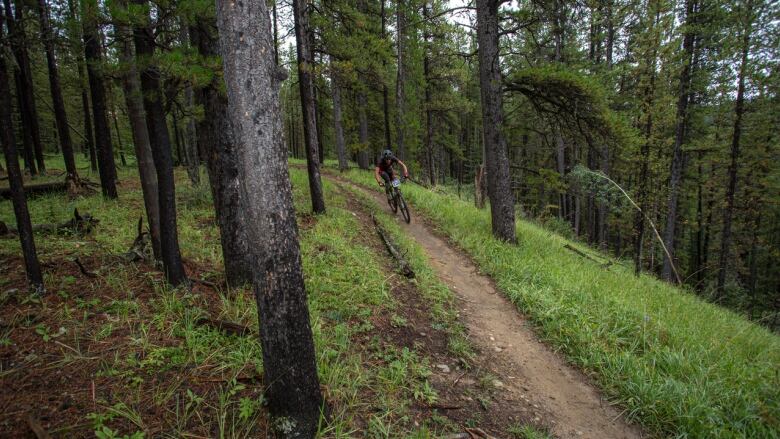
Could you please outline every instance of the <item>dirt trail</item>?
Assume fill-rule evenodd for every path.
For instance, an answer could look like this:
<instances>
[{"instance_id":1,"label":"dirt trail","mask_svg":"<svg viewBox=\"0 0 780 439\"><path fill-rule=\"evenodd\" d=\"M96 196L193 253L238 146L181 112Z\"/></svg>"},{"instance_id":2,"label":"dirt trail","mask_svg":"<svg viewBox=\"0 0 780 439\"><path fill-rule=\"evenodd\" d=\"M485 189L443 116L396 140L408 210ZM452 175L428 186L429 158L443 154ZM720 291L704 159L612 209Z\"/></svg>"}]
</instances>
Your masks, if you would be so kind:
<instances>
[{"instance_id":1,"label":"dirt trail","mask_svg":"<svg viewBox=\"0 0 780 439\"><path fill-rule=\"evenodd\" d=\"M599 393L582 373L571 367L557 354L537 339L527 319L495 287L491 279L480 274L470 259L451 246L417 218L407 225L398 215L397 221L423 248L439 278L448 285L462 303L460 316L468 331L470 341L486 356L490 358L504 391L517 394L539 406L547 418L540 421L558 438L640 438L644 435L637 427L627 424L618 411L602 399ZM375 198L380 206L388 207L384 195L339 179L343 183L356 187Z\"/></svg>"}]
</instances>

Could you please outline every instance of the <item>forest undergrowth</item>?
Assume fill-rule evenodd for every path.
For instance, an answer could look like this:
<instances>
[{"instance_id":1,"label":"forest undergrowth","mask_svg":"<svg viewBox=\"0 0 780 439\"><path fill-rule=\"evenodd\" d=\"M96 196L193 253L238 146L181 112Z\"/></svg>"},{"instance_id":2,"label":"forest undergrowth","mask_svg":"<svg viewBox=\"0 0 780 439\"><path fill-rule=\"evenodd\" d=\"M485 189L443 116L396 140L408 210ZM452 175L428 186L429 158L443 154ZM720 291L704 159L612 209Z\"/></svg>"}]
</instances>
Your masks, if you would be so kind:
<instances>
[{"instance_id":1,"label":"forest undergrowth","mask_svg":"<svg viewBox=\"0 0 780 439\"><path fill-rule=\"evenodd\" d=\"M221 253L208 185L191 187L183 170L177 172L179 233L185 265L193 283L191 289L167 287L161 272L147 262L128 262L121 256L133 242L143 206L140 186L132 168L120 168L119 201L108 201L98 194L69 199L62 193L46 194L29 200L33 223L60 223L72 218L74 208L100 221L88 235L36 233L36 241L44 268L47 294L42 297L27 295L17 237L1 238L0 312L0 436L29 435L31 423L58 437L256 437L270 429L263 401L262 365L254 299L250 287L226 289L221 271ZM453 311L451 292L435 278L419 247L406 238L386 214L378 213L377 218L404 250L417 275L411 282L394 272L392 262L379 245L369 243L372 231L346 205L367 202L325 180L329 209L326 215L310 215L305 171L290 168L320 378L330 417L320 428L320 437L432 437L439 433L486 424L490 415L471 413L461 420L434 408L442 395L430 381L432 356L447 358L467 371L474 356ZM539 429L518 422L504 428L515 437L545 437ZM475 404L487 404L494 389L487 384L474 386ZM206 322L229 322L249 331L246 335L230 334ZM8 225L15 224L10 204L2 204L0 219ZM411 316L409 304L398 303L399 291L416 304L417 313Z\"/></svg>"}]
</instances>

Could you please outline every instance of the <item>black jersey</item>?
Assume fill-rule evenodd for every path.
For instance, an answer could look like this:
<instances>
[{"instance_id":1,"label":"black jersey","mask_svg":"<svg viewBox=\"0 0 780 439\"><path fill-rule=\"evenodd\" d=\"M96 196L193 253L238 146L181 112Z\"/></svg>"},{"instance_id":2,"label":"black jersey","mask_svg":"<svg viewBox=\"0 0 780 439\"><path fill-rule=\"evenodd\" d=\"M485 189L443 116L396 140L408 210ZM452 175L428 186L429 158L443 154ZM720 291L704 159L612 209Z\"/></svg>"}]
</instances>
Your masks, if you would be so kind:
<instances>
[{"instance_id":1,"label":"black jersey","mask_svg":"<svg viewBox=\"0 0 780 439\"><path fill-rule=\"evenodd\" d=\"M377 162L375 166L379 168L380 172L386 172L389 174L393 172L393 166L399 162L397 158L393 156L390 159L389 165L384 158L380 158Z\"/></svg>"}]
</instances>

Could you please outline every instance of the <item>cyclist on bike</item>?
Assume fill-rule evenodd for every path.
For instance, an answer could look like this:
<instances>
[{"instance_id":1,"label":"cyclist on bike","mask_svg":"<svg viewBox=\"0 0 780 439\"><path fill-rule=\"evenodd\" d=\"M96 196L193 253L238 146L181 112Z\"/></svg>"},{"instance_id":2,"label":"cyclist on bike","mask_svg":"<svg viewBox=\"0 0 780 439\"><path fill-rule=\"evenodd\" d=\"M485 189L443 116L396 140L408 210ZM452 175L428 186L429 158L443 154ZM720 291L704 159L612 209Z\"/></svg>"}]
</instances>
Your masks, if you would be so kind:
<instances>
[{"instance_id":1,"label":"cyclist on bike","mask_svg":"<svg viewBox=\"0 0 780 439\"><path fill-rule=\"evenodd\" d=\"M399 164L403 169L403 174L406 179L409 175L406 165L396 157L393 154L391 150L384 150L376 164L375 171L375 179L380 186L389 187L389 183L395 179L395 172L393 168L394 164Z\"/></svg>"}]
</instances>

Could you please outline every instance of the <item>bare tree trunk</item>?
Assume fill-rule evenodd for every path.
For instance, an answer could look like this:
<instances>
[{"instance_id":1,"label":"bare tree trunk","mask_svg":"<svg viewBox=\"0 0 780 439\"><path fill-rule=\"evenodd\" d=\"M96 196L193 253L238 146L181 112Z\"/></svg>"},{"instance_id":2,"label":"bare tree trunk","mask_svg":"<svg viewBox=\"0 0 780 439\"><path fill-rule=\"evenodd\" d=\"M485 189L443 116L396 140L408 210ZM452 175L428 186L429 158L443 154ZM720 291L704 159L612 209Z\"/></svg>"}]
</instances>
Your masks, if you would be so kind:
<instances>
[{"instance_id":1,"label":"bare tree trunk","mask_svg":"<svg viewBox=\"0 0 780 439\"><path fill-rule=\"evenodd\" d=\"M187 171L189 179L194 186L200 185L200 158L198 152L198 143L196 139L197 133L194 118L192 114L194 105L194 95L192 83L187 81L184 87L184 108L191 114L185 115L186 118L184 128L184 141L187 160ZM191 44L186 26L182 23L180 34L181 43L188 46ZM216 115L208 115L210 117Z\"/></svg>"},{"instance_id":2,"label":"bare tree trunk","mask_svg":"<svg viewBox=\"0 0 780 439\"><path fill-rule=\"evenodd\" d=\"M509 164L506 145L503 133L502 83L498 52L499 35L498 30L498 0L477 0L477 20L479 51L480 83L488 190L491 206L492 229L495 237L512 243L516 242L514 198L511 188Z\"/></svg>"},{"instance_id":3,"label":"bare tree trunk","mask_svg":"<svg viewBox=\"0 0 780 439\"><path fill-rule=\"evenodd\" d=\"M157 175L160 224L161 255L166 278L171 285L177 286L188 281L182 261L178 242L173 165L169 133L162 104L162 95L160 87L160 72L151 61L154 51L154 34L147 15L145 19L147 23L134 26L134 38L136 49L136 55L140 65L144 66L140 73L141 86L152 155ZM134 4L141 6L147 4L146 0L133 0Z\"/></svg>"},{"instance_id":4,"label":"bare tree trunk","mask_svg":"<svg viewBox=\"0 0 780 439\"><path fill-rule=\"evenodd\" d=\"M396 120L397 142L396 154L401 160L405 160L405 125L404 121L405 107L405 73L404 64L405 60L404 56L405 44L405 6L403 0L397 0L396 22L397 40L397 53L396 98Z\"/></svg>"},{"instance_id":5,"label":"bare tree trunk","mask_svg":"<svg viewBox=\"0 0 780 439\"><path fill-rule=\"evenodd\" d=\"M39 120L35 101L31 67L27 46L27 40L23 26L18 24L24 23L23 6L19 1L15 2L16 12L16 19L12 13L10 0L3 0L11 44L18 68L15 72L15 77L23 130L25 153L25 162L29 161L32 166L30 166L31 176L39 172L45 175L46 169L40 133ZM33 154L38 166L36 170L32 160Z\"/></svg>"},{"instance_id":6,"label":"bare tree trunk","mask_svg":"<svg viewBox=\"0 0 780 439\"><path fill-rule=\"evenodd\" d=\"M748 59L752 24L749 18L745 18L747 22L743 30L741 59L738 77L738 86L734 113L735 115L731 146L731 159L728 171L729 179L726 194L726 207L723 214L723 229L721 237L721 245L719 259L716 292L715 299L723 298L730 253L732 219L734 209L740 153L740 146L744 108L745 80L748 64ZM751 6L752 2L748 1L745 10L746 14L752 14Z\"/></svg>"},{"instance_id":7,"label":"bare tree trunk","mask_svg":"<svg viewBox=\"0 0 780 439\"><path fill-rule=\"evenodd\" d=\"M311 33L307 0L293 0L293 10L294 14L300 95L304 127L304 138L306 151L308 178L313 210L317 214L326 212L319 167L317 129L315 110L313 79L313 74L312 70L314 63L311 47Z\"/></svg>"},{"instance_id":8,"label":"bare tree trunk","mask_svg":"<svg viewBox=\"0 0 780 439\"><path fill-rule=\"evenodd\" d=\"M118 197L116 185L116 171L111 140L110 129L106 113L106 93L101 64L102 60L100 40L97 31L97 0L82 0L82 22L85 56L92 100L92 107L95 125L95 132L96 148L102 192L106 198L113 199Z\"/></svg>"},{"instance_id":9,"label":"bare tree trunk","mask_svg":"<svg viewBox=\"0 0 780 439\"><path fill-rule=\"evenodd\" d=\"M649 79L644 91L644 110L645 114L644 133L645 138L640 151L641 159L640 171L638 182L639 192L638 196L640 209L636 212L635 219L634 255L635 271L637 275L641 272L644 234L645 228L645 216L648 205L649 156L652 139L653 115L653 109L655 94L655 86L658 43L657 38L651 49L651 59L646 61L648 63L647 72ZM659 6L656 1L648 5L648 13L652 12L651 8L655 9L652 25L649 31L654 32L660 16Z\"/></svg>"},{"instance_id":10,"label":"bare tree trunk","mask_svg":"<svg viewBox=\"0 0 780 439\"><path fill-rule=\"evenodd\" d=\"M65 106L60 83L60 78L54 48L54 42L50 23L48 7L45 0L37 0L41 33L41 38L43 42L46 54L48 69L48 73L57 129L66 169L66 180L75 184L79 179L76 167Z\"/></svg>"},{"instance_id":11,"label":"bare tree trunk","mask_svg":"<svg viewBox=\"0 0 780 439\"><path fill-rule=\"evenodd\" d=\"M428 173L431 186L436 186L436 178L434 166L433 142L433 138L432 101L431 90L432 84L430 76L430 64L429 53L430 35L428 31L428 21L430 14L428 0L423 0L423 15L425 20L423 48L423 63L425 87L425 105L426 127L425 141L426 161L428 169Z\"/></svg>"},{"instance_id":12,"label":"bare tree trunk","mask_svg":"<svg viewBox=\"0 0 780 439\"><path fill-rule=\"evenodd\" d=\"M226 278L230 286L235 287L251 282L252 272L249 243L239 188L239 160L233 126L228 113L228 99L221 90L223 85L216 76L211 83L196 91L196 100L204 109L205 114L210 115L199 121L197 129L199 148L204 152L215 211L218 223ZM201 55L207 57L216 57L219 53L219 42L213 18L199 20L190 30L193 45L197 47Z\"/></svg>"},{"instance_id":13,"label":"bare tree trunk","mask_svg":"<svg viewBox=\"0 0 780 439\"><path fill-rule=\"evenodd\" d=\"M330 63L331 84L333 104L334 114L334 125L336 149L340 172L348 169L348 166L342 120L342 115L341 92L338 74L333 66L333 62L331 58Z\"/></svg>"},{"instance_id":14,"label":"bare tree trunk","mask_svg":"<svg viewBox=\"0 0 780 439\"><path fill-rule=\"evenodd\" d=\"M361 169L369 169L370 163L368 145L369 141L368 136L368 124L366 112L367 101L365 92L361 90L357 95L359 127L359 141L361 145L361 148L358 152L358 164Z\"/></svg>"},{"instance_id":15,"label":"bare tree trunk","mask_svg":"<svg viewBox=\"0 0 780 439\"><path fill-rule=\"evenodd\" d=\"M161 260L159 202L157 176L152 156L149 135L146 124L141 88L132 40L132 32L127 23L120 22L117 17L113 17L117 34L121 43L120 54L120 60L123 65L123 87L130 125L133 138L134 151L139 172L147 220L155 259ZM116 4L123 9L127 9L127 0L121 0Z\"/></svg>"},{"instance_id":16,"label":"bare tree trunk","mask_svg":"<svg viewBox=\"0 0 780 439\"><path fill-rule=\"evenodd\" d=\"M0 132L8 175L9 183L21 246L25 263L25 268L28 281L32 290L40 294L44 292L44 287L42 275L36 251L30 218L23 187L22 174L19 165L12 123L11 104L10 80L4 56L0 55ZM0 43L4 44L5 36L3 30L3 17L0 13Z\"/></svg>"},{"instance_id":17,"label":"bare tree trunk","mask_svg":"<svg viewBox=\"0 0 780 439\"><path fill-rule=\"evenodd\" d=\"M688 122L688 109L691 98L691 71L694 57L695 23L696 0L686 0L686 14L684 27L685 31L683 42L684 57L682 70L680 74L680 80L676 113L675 138L670 171L669 192L666 225L663 238L665 246L671 258L675 259L675 245L678 201L683 172L683 166L684 160L682 146L685 141ZM672 280L672 261L664 254L662 276L667 282Z\"/></svg>"},{"instance_id":18,"label":"bare tree trunk","mask_svg":"<svg viewBox=\"0 0 780 439\"><path fill-rule=\"evenodd\" d=\"M241 2L217 1L217 13L231 121L235 130L239 169L239 179L243 209L247 217L248 233L251 244L255 294L257 299L268 408L278 428L276 433L282 437L314 438L323 404L316 367L316 360L303 277L296 221L283 141L279 93L279 87L284 76L273 61L270 17L265 0L245 0Z\"/></svg>"}]
</instances>

